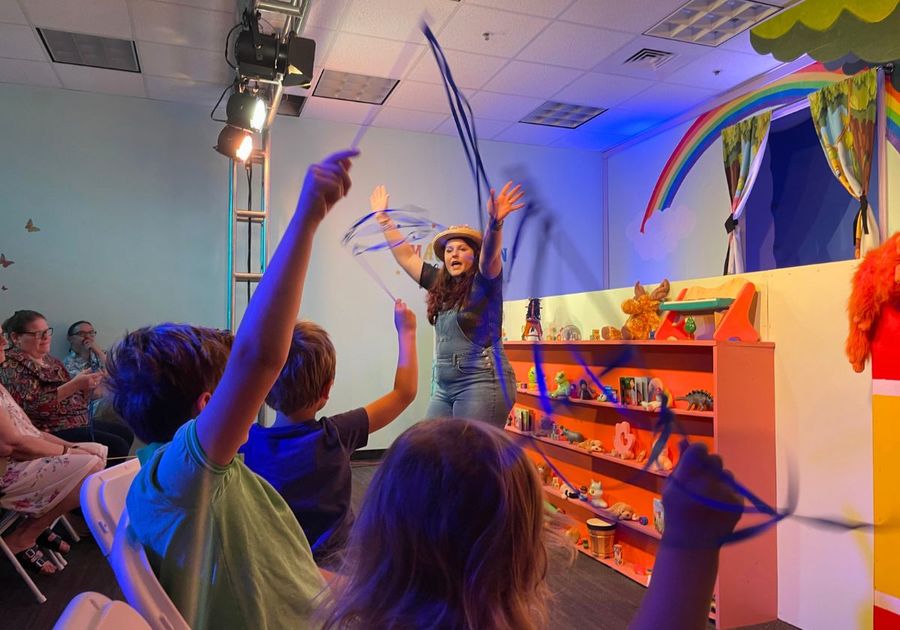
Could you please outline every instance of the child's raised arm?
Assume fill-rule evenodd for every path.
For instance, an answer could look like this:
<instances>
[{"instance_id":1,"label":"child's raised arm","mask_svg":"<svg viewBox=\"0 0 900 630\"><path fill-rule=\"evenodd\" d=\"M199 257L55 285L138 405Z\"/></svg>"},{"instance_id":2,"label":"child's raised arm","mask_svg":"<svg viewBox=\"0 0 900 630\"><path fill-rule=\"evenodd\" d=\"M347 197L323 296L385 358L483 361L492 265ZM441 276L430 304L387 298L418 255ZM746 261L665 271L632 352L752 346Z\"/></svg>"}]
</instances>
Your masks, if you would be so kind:
<instances>
[{"instance_id":1,"label":"child's raised arm","mask_svg":"<svg viewBox=\"0 0 900 630\"><path fill-rule=\"evenodd\" d=\"M249 304L237 334L221 381L197 421L197 433L200 443L209 459L220 466L229 464L243 443L260 407L279 374L286 360L298 311L316 229L328 212L350 189L350 159L359 154L354 149L336 153L308 169L295 212L260 283Z\"/></svg>"},{"instance_id":2,"label":"child's raised arm","mask_svg":"<svg viewBox=\"0 0 900 630\"><path fill-rule=\"evenodd\" d=\"M416 344L416 316L400 299L395 302L394 316L395 324L398 334L399 350L393 390L377 400L365 406L369 421L369 434L382 428L398 417L413 401L417 395L418 374Z\"/></svg>"},{"instance_id":3,"label":"child's raised arm","mask_svg":"<svg viewBox=\"0 0 900 630\"><path fill-rule=\"evenodd\" d=\"M629 628L635 630L666 628L677 630L701 629L706 627L718 566L719 553L722 542L734 529L742 513L742 499L727 481L734 478L724 469L720 456L708 454L705 445L695 444L685 450L664 491L665 529L656 560L651 583L638 611Z\"/></svg>"}]
</instances>

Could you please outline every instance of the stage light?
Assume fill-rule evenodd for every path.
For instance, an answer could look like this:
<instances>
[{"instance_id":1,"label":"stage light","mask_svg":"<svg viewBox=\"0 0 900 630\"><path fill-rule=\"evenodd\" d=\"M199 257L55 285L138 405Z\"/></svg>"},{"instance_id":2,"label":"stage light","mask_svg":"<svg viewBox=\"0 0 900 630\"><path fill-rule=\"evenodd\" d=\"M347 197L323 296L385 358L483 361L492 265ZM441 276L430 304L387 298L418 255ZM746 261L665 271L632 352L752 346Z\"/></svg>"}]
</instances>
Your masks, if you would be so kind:
<instances>
[{"instance_id":1,"label":"stage light","mask_svg":"<svg viewBox=\"0 0 900 630\"><path fill-rule=\"evenodd\" d=\"M236 92L230 96L226 107L227 123L231 126L246 130L261 131L266 119L266 106L263 100L257 96L248 92Z\"/></svg>"},{"instance_id":2,"label":"stage light","mask_svg":"<svg viewBox=\"0 0 900 630\"><path fill-rule=\"evenodd\" d=\"M230 125L226 125L219 134L217 143L215 150L229 158L245 162L249 157L253 149L253 142L251 134L247 131Z\"/></svg>"},{"instance_id":3,"label":"stage light","mask_svg":"<svg viewBox=\"0 0 900 630\"><path fill-rule=\"evenodd\" d=\"M315 53L315 41L290 33L284 41L274 35L265 35L260 33L258 27L259 16L246 11L243 20L245 28L235 40L234 55L237 61L239 74L244 78L268 80L275 80L278 74L282 74L282 83L283 87L300 86L308 89L312 82Z\"/></svg>"}]
</instances>

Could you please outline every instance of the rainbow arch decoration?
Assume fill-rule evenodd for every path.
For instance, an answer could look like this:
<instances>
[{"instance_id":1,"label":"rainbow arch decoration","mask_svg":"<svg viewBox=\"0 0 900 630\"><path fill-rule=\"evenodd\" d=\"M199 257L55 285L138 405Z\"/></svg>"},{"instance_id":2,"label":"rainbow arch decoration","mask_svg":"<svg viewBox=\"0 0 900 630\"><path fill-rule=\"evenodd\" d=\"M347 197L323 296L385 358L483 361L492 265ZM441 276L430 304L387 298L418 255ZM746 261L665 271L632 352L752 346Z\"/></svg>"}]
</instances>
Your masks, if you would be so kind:
<instances>
[{"instance_id":1,"label":"rainbow arch decoration","mask_svg":"<svg viewBox=\"0 0 900 630\"><path fill-rule=\"evenodd\" d=\"M724 128L761 111L794 102L834 82L847 78L842 72L826 70L823 65L817 63L786 76L758 90L732 100L702 114L689 128L666 163L652 192L639 229L643 233L647 222L655 211L663 211L671 206L674 198L687 174L703 153L716 139ZM896 113L900 114L900 100L898 100ZM900 115L894 121L900 126Z\"/></svg>"},{"instance_id":2,"label":"rainbow arch decoration","mask_svg":"<svg viewBox=\"0 0 900 630\"><path fill-rule=\"evenodd\" d=\"M900 89L897 88L900 83L900 78L895 75L893 81L885 80L885 97L887 130L887 136L888 140L899 153L900 151Z\"/></svg>"}]
</instances>

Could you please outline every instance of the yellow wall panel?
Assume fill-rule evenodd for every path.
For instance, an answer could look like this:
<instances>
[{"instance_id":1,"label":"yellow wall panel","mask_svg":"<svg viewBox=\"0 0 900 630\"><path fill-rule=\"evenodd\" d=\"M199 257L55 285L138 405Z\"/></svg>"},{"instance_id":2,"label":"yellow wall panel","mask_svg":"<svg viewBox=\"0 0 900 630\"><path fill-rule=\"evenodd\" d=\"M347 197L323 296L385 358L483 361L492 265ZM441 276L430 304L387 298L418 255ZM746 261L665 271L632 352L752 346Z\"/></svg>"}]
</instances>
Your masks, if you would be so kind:
<instances>
[{"instance_id":1,"label":"yellow wall panel","mask_svg":"<svg viewBox=\"0 0 900 630\"><path fill-rule=\"evenodd\" d=\"M900 515L900 470L898 459L900 451L900 397L875 395L872 400L873 408L874 515L876 524L886 524L875 529L874 586L877 591L893 597L900 597L900 527L896 526ZM886 523L890 519L894 522Z\"/></svg>"}]
</instances>

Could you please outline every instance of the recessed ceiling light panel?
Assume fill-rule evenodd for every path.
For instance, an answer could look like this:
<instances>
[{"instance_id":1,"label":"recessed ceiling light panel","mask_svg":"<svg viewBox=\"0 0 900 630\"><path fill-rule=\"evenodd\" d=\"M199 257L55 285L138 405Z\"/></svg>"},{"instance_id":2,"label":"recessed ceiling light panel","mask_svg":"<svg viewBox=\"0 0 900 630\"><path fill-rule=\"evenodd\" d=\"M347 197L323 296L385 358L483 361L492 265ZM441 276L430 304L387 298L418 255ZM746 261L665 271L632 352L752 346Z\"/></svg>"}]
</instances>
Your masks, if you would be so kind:
<instances>
[{"instance_id":1,"label":"recessed ceiling light panel","mask_svg":"<svg viewBox=\"0 0 900 630\"><path fill-rule=\"evenodd\" d=\"M141 72L134 41L54 30L45 28L37 28L38 32L53 62L66 64L87 66L122 71Z\"/></svg>"},{"instance_id":2,"label":"recessed ceiling light panel","mask_svg":"<svg viewBox=\"0 0 900 630\"><path fill-rule=\"evenodd\" d=\"M315 96L350 101L382 105L399 82L397 79L393 79L328 70L324 70L313 93Z\"/></svg>"},{"instance_id":3,"label":"recessed ceiling light panel","mask_svg":"<svg viewBox=\"0 0 900 630\"><path fill-rule=\"evenodd\" d=\"M752 0L691 0L671 14L645 33L647 35L709 46L717 46L780 11L780 7L770 5Z\"/></svg>"},{"instance_id":4,"label":"recessed ceiling light panel","mask_svg":"<svg viewBox=\"0 0 900 630\"><path fill-rule=\"evenodd\" d=\"M571 129L576 128L607 110L601 108L548 101L518 121L523 123Z\"/></svg>"}]
</instances>

